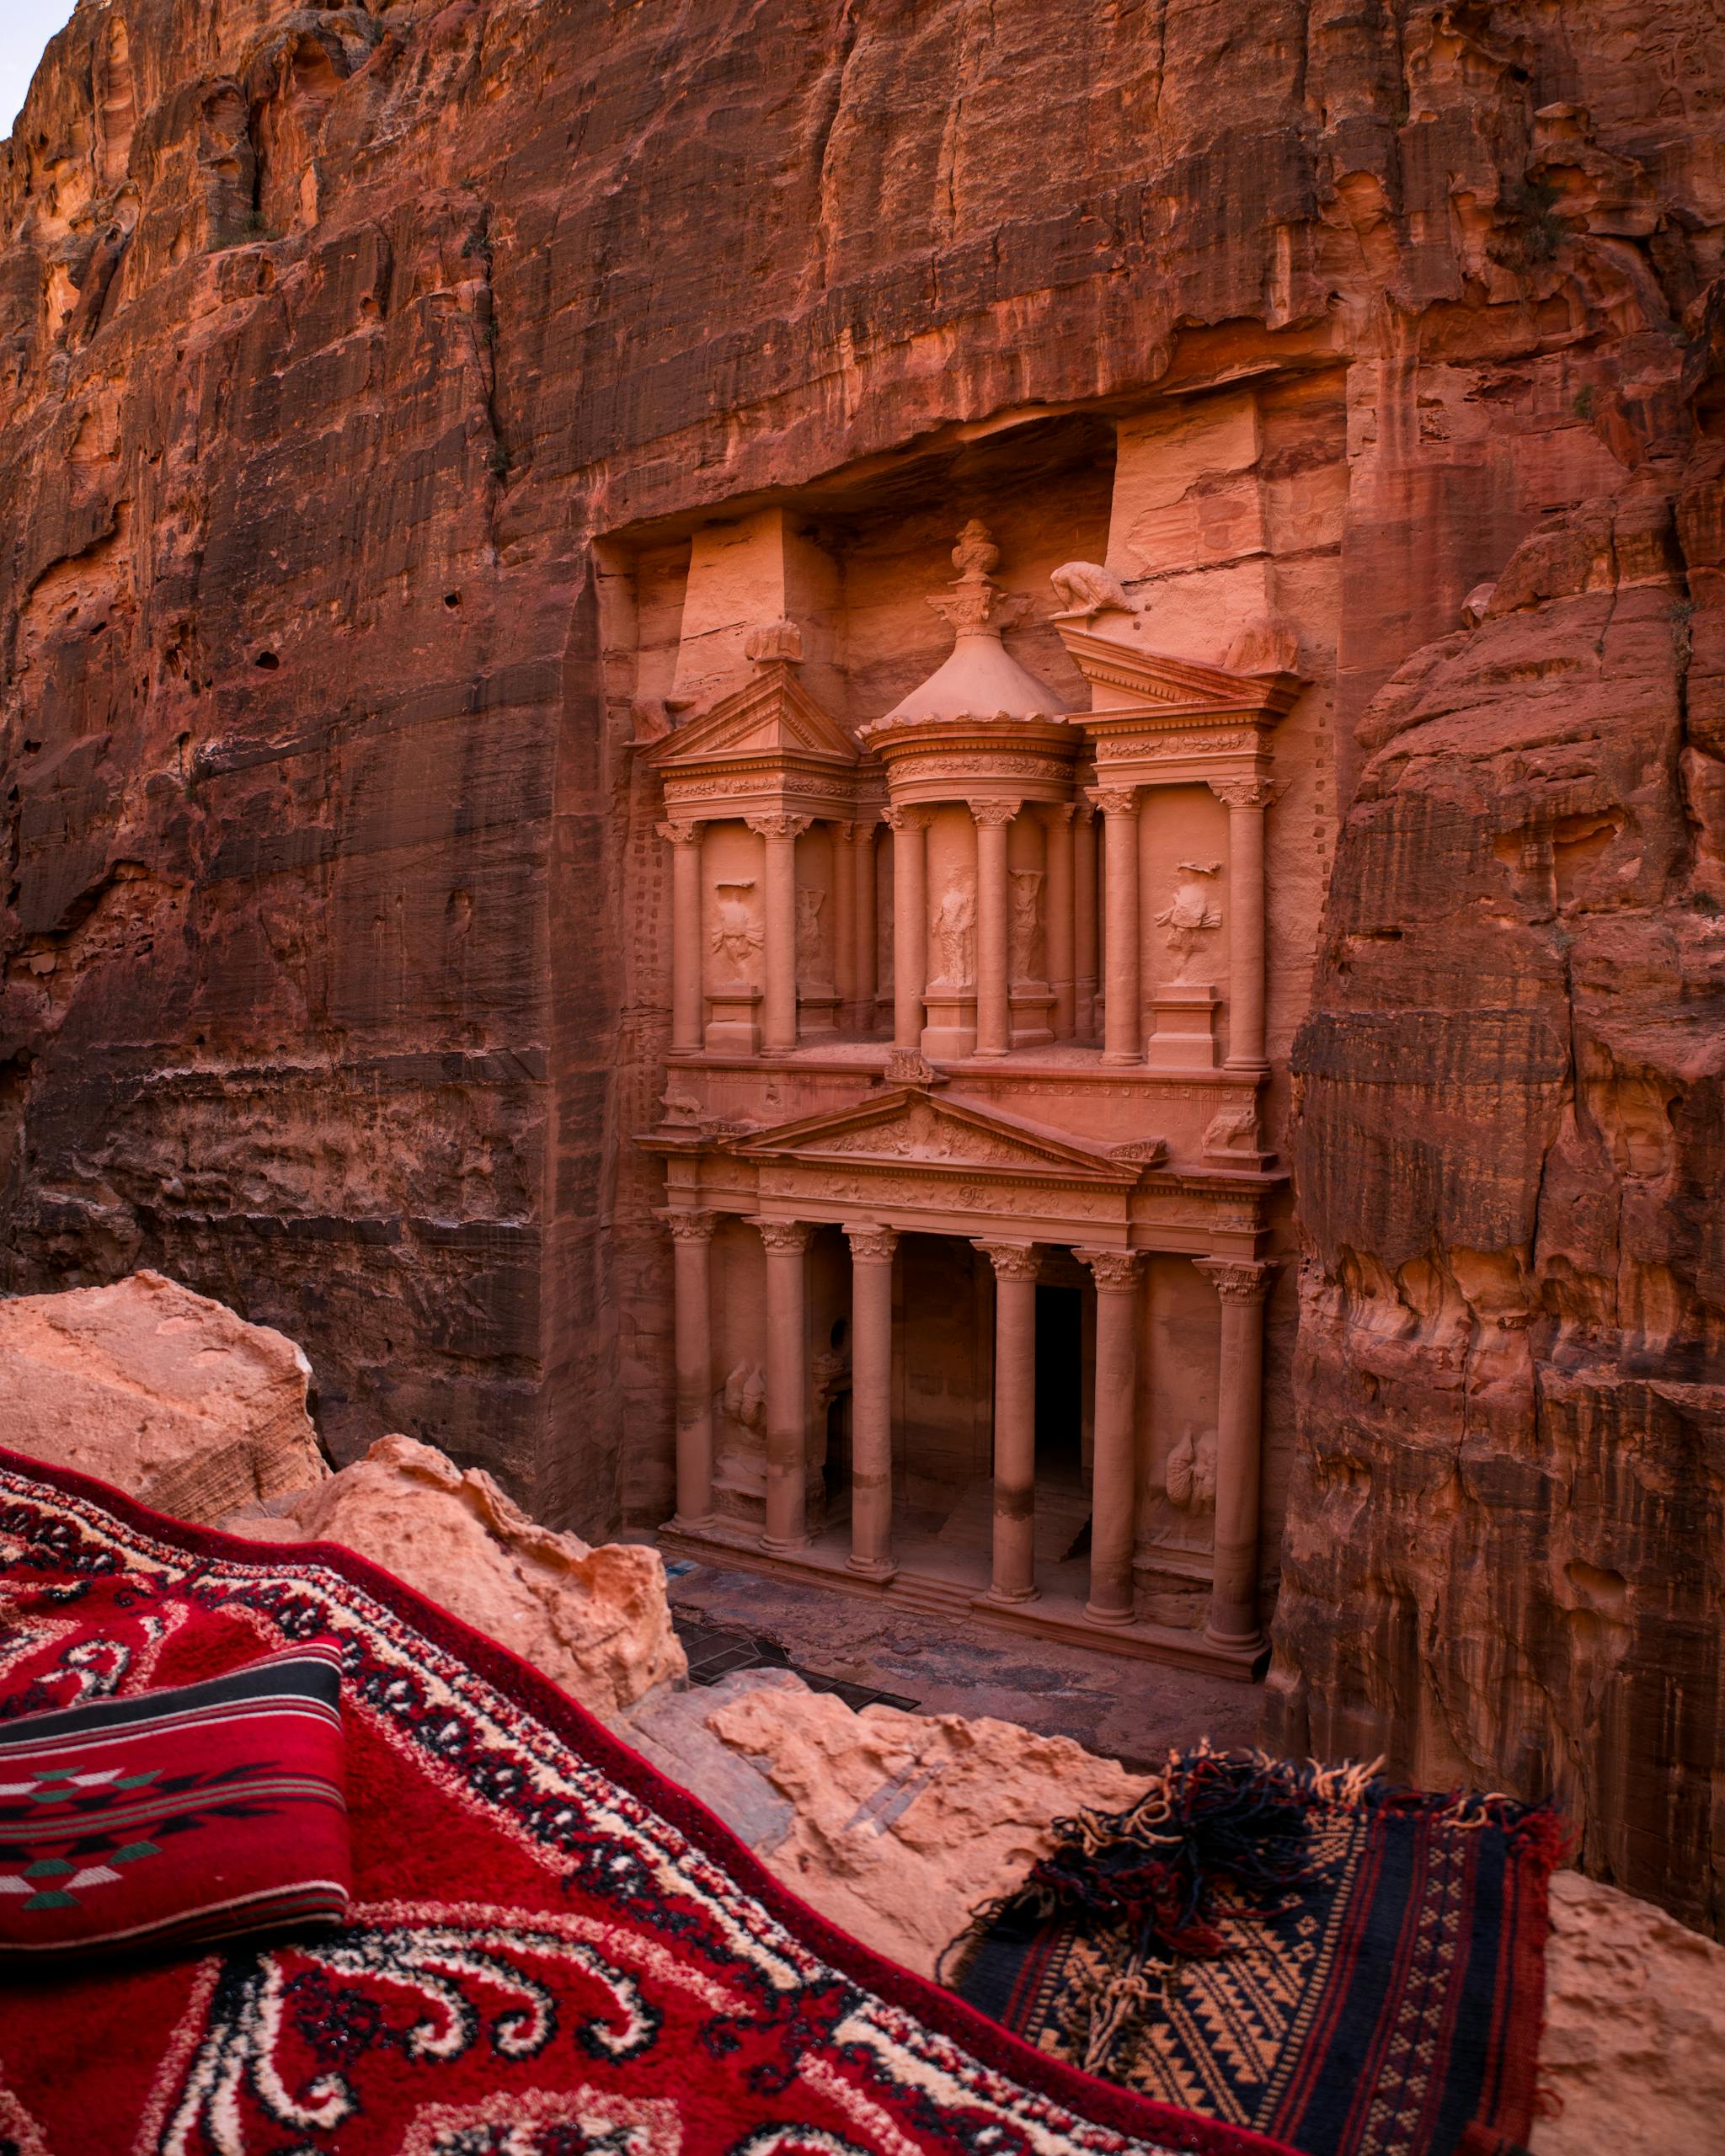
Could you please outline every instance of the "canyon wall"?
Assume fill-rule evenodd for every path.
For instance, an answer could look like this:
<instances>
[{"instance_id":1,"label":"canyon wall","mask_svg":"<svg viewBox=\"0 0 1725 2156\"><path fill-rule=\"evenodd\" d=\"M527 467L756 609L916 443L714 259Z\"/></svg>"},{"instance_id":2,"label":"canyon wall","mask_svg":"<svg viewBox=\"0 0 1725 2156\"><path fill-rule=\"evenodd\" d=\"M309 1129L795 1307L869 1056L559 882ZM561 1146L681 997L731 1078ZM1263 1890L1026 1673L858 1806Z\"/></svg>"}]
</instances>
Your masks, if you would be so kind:
<instances>
[{"instance_id":1,"label":"canyon wall","mask_svg":"<svg viewBox=\"0 0 1725 2156\"><path fill-rule=\"evenodd\" d=\"M1711 773L1699 698L1709 485L1695 457L1725 211L1717 11L1680 0L1567 10L1544 0L1049 6L1044 0L705 0L683 6L479 0L302 9L278 0L87 0L51 47L0 168L0 620L6 874L0 881L0 1223L10 1291L96 1283L149 1264L303 1342L338 1457L400 1428L498 1473L540 1515L595 1537L655 1513L668 1483L665 1254L647 1251L648 1178L620 1166L661 1084L669 980L621 905L622 851L648 826L626 698L608 691L607 546L909 456L945 456L1047 420L1316 381L1347 447L1262 472L1289 512L1268 544L1295 632L1314 562L1340 584L1340 619L1306 638L1334 712L1334 793L1300 807L1317 863L1361 771L1306 1041L1306 1443L1279 1700L1314 1732L1523 1779L1586 1753L1570 1782L1645 1854L1589 1852L1633 1884L1700 1861L1704 1765L1683 1721L1717 1669L1701 1607L1707 1289L1696 1189L1710 1134L1703 987L1673 1011L1656 969L1706 947L1700 814ZM1612 1795L1643 1725L1586 1752L1592 1701L1655 1700L1658 1756L1688 1760L1655 1822ZM1455 1446L1456 1359L1509 1422L1503 1476L1471 1489L1419 1450ZM1157 530L1197 557L1229 522L1232 475L1171 468ZM1432 1656L1462 1657L1476 1749L1434 1737ZM1404 1556L1423 1474L1457 1522ZM1346 1486L1373 1519L1343 1562L1326 1550ZM1452 644L1468 593L1497 579L1485 626ZM1518 547L1592 563L1571 592ZM1441 707L1469 716L1455 743L1420 752ZM1567 744L1583 703L1605 748Z\"/></svg>"},{"instance_id":2,"label":"canyon wall","mask_svg":"<svg viewBox=\"0 0 1725 2156\"><path fill-rule=\"evenodd\" d=\"M1306 1255L1297 1371L1300 1430L1266 1719L1274 1742L1299 1752L1380 1753L1424 1784L1481 1783L1560 1799L1589 1869L1715 1930L1725 1914L1725 590L1721 584L1723 445L1525 542L1468 630L1425 647L1373 702L1359 732L1365 764L1339 843L1311 1012L1296 1044L1297 1165ZM1704 392L1710 355L1699 346L1693 378Z\"/></svg>"}]
</instances>

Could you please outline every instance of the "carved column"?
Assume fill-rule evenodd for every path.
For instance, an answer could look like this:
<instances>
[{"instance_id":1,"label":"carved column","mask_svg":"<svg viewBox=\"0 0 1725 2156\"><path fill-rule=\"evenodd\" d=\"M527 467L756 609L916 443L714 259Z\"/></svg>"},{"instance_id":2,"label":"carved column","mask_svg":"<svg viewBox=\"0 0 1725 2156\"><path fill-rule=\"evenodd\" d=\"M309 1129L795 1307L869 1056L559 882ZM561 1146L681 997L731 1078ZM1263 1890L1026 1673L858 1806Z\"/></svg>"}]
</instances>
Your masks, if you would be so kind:
<instances>
[{"instance_id":1,"label":"carved column","mask_svg":"<svg viewBox=\"0 0 1725 2156\"><path fill-rule=\"evenodd\" d=\"M1262 1436L1263 1305L1275 1267L1272 1262L1210 1259L1194 1261L1216 1289L1221 1302L1221 1321L1213 1586L1207 1633L1220 1644L1252 1649L1262 1643L1257 1614Z\"/></svg>"},{"instance_id":2,"label":"carved column","mask_svg":"<svg viewBox=\"0 0 1725 2156\"><path fill-rule=\"evenodd\" d=\"M762 837L764 846L764 988L761 1041L763 1053L784 1053L794 1049L797 1038L796 908L795 841L812 820L806 817L772 815L746 819L749 829Z\"/></svg>"},{"instance_id":3,"label":"carved column","mask_svg":"<svg viewBox=\"0 0 1725 2156\"><path fill-rule=\"evenodd\" d=\"M892 1268L898 1237L893 1230L875 1225L845 1225L852 1264L852 1549L847 1568L873 1579L889 1579L896 1570L891 1554L892 1481L891 1376L892 1366Z\"/></svg>"},{"instance_id":4,"label":"carved column","mask_svg":"<svg viewBox=\"0 0 1725 2156\"><path fill-rule=\"evenodd\" d=\"M1074 808L1072 873L1074 892L1074 918L1075 1029L1077 1038L1088 1041L1095 1038L1095 997L1097 983L1097 837L1094 814L1087 801L1080 800Z\"/></svg>"},{"instance_id":5,"label":"carved column","mask_svg":"<svg viewBox=\"0 0 1725 2156\"><path fill-rule=\"evenodd\" d=\"M900 1050L920 1053L924 1017L927 930L926 813L916 808L889 808L884 819L893 830L895 1045Z\"/></svg>"},{"instance_id":6,"label":"carved column","mask_svg":"<svg viewBox=\"0 0 1725 2156\"><path fill-rule=\"evenodd\" d=\"M1033 1245L978 1241L975 1244L993 1263L996 1286L996 1334L994 1410L994 1496L991 1599L1017 1604L1035 1598L1034 1565L1035 1398L1035 1285L1039 1262Z\"/></svg>"},{"instance_id":7,"label":"carved column","mask_svg":"<svg viewBox=\"0 0 1725 2156\"><path fill-rule=\"evenodd\" d=\"M674 1358L676 1377L676 1507L672 1528L686 1532L699 1532L711 1522L714 1445L710 1258L716 1216L708 1211L667 1209L658 1214L674 1240Z\"/></svg>"},{"instance_id":8,"label":"carved column","mask_svg":"<svg viewBox=\"0 0 1725 2156\"><path fill-rule=\"evenodd\" d=\"M809 1393L806 1306L805 1257L812 1231L809 1224L755 1219L766 1249L766 1528L761 1547L771 1554L791 1553L807 1546L805 1457Z\"/></svg>"},{"instance_id":9,"label":"carved column","mask_svg":"<svg viewBox=\"0 0 1725 2156\"><path fill-rule=\"evenodd\" d=\"M1258 1072L1267 1068L1265 1038L1265 947L1264 820L1274 788L1264 780L1211 782L1212 789L1226 805L1229 812L1230 990L1228 1068Z\"/></svg>"},{"instance_id":10,"label":"carved column","mask_svg":"<svg viewBox=\"0 0 1725 2156\"><path fill-rule=\"evenodd\" d=\"M879 979L876 825L867 820L856 827L854 846L854 893L855 974L858 1030L865 1038L874 1035Z\"/></svg>"},{"instance_id":11,"label":"carved column","mask_svg":"<svg viewBox=\"0 0 1725 2156\"><path fill-rule=\"evenodd\" d=\"M1007 830L1020 808L1017 802L986 800L968 803L976 826L977 993L976 1054L993 1056L1007 1054L1010 1043L1009 961L1009 895Z\"/></svg>"},{"instance_id":12,"label":"carved column","mask_svg":"<svg viewBox=\"0 0 1725 2156\"><path fill-rule=\"evenodd\" d=\"M701 821L671 821L658 824L657 831L672 846L672 1054L698 1052L703 1039L701 936Z\"/></svg>"},{"instance_id":13,"label":"carved column","mask_svg":"<svg viewBox=\"0 0 1725 2156\"><path fill-rule=\"evenodd\" d=\"M1053 1029L1056 1040L1071 1040L1076 1034L1075 922L1073 807L1070 803L1051 806L1045 813L1047 885L1046 943L1049 982L1055 998Z\"/></svg>"},{"instance_id":14,"label":"carved column","mask_svg":"<svg viewBox=\"0 0 1725 2156\"><path fill-rule=\"evenodd\" d=\"M1073 1254L1091 1267L1097 1294L1090 1595L1085 1614L1092 1623L1111 1626L1131 1622L1134 1614L1132 1563L1135 1547L1137 1476L1136 1417L1138 1305L1142 1267L1138 1253L1078 1248Z\"/></svg>"},{"instance_id":15,"label":"carved column","mask_svg":"<svg viewBox=\"0 0 1725 2156\"><path fill-rule=\"evenodd\" d=\"M834 988L839 1001L839 1022L841 1031L853 1034L857 1027L855 880L851 867L853 827L845 823L832 824L832 888L834 905Z\"/></svg>"},{"instance_id":16,"label":"carved column","mask_svg":"<svg viewBox=\"0 0 1725 2156\"><path fill-rule=\"evenodd\" d=\"M1101 788L1095 798L1105 818L1106 958L1106 998L1104 1062L1114 1065L1135 1064L1141 1060L1141 949L1139 894L1139 813L1135 788Z\"/></svg>"}]
</instances>

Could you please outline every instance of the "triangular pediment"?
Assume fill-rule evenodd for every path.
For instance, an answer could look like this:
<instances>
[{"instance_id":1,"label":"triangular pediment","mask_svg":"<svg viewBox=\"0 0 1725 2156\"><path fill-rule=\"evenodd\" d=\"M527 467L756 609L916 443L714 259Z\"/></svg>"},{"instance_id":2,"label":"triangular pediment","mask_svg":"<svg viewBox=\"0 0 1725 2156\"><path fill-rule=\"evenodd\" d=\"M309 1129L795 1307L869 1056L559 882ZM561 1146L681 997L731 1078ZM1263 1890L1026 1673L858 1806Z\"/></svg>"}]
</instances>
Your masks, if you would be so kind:
<instances>
[{"instance_id":1,"label":"triangular pediment","mask_svg":"<svg viewBox=\"0 0 1725 2156\"><path fill-rule=\"evenodd\" d=\"M850 766L860 760L857 744L802 686L791 663L772 660L757 667L755 678L656 745L647 760L658 768L667 769L731 758L814 760Z\"/></svg>"},{"instance_id":2,"label":"triangular pediment","mask_svg":"<svg viewBox=\"0 0 1725 2156\"><path fill-rule=\"evenodd\" d=\"M742 1157L785 1157L952 1172L1002 1173L1122 1187L1135 1182L1143 1163L1116 1159L972 1101L917 1087L891 1088L852 1108L798 1119L731 1141L731 1150Z\"/></svg>"},{"instance_id":3,"label":"triangular pediment","mask_svg":"<svg viewBox=\"0 0 1725 2156\"><path fill-rule=\"evenodd\" d=\"M1143 648L1137 638L1058 619L1055 625L1067 649L1092 689L1097 716L1135 713L1202 722L1207 716L1222 721L1252 712L1277 718L1290 707L1302 685L1299 676L1281 669L1251 674Z\"/></svg>"}]
</instances>

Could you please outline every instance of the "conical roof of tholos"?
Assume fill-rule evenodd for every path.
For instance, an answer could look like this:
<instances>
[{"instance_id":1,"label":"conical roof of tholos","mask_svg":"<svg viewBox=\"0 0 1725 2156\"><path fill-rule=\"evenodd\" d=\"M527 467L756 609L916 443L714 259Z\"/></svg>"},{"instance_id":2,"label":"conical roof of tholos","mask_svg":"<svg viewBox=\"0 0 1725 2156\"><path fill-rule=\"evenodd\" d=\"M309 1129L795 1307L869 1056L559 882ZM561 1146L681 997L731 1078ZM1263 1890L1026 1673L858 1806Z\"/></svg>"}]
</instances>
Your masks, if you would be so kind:
<instances>
[{"instance_id":1,"label":"conical roof of tholos","mask_svg":"<svg viewBox=\"0 0 1725 2156\"><path fill-rule=\"evenodd\" d=\"M1007 652L998 630L991 627L960 631L953 651L937 670L902 699L878 724L964 718L1026 719L1064 715L1065 707L1053 690Z\"/></svg>"}]
</instances>

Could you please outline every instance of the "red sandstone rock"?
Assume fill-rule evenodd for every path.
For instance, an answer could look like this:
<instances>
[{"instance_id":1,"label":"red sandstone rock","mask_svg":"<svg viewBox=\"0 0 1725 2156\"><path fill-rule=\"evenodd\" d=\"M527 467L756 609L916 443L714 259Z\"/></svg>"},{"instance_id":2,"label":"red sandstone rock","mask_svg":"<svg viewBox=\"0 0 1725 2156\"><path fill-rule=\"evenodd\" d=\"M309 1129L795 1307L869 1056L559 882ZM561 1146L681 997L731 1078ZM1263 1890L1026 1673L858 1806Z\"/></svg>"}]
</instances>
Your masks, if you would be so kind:
<instances>
[{"instance_id":1,"label":"red sandstone rock","mask_svg":"<svg viewBox=\"0 0 1725 2156\"><path fill-rule=\"evenodd\" d=\"M1263 382L1289 414L1257 470L1206 456L1136 500L1130 536L1195 632L1227 633L1224 587L1273 582L1336 719L1336 769L1367 696L1551 509L1610 485L1681 426L1674 325L1718 252L1718 51L1687 0L1554 17L1528 7L1370 12L1277 0L1237 36L1210 10L816 7L708 5L672 33L650 8L609 19L596 45L579 14L498 0L303 11L284 0L216 0L189 30L169 10L84 5L52 45L0 173L0 505L16 547L0 584L0 629L13 657L0 766L16 812L0 928L8 1285L65 1285L156 1262L303 1338L339 1457L391 1428L432 1435L590 1534L664 1516L670 1486L666 1255L654 1242L652 1175L615 1155L660 1094L667 983L620 909L632 693L609 682L589 536L683 516L916 445L965 486L988 456L977 424L1173 391L1145 423L1154 435L1208 382ZM1101 556L1108 422L1084 419L1098 485L1049 507L1050 564ZM1321 766L1285 805L1284 864L1324 862L1336 778ZM1276 1319L1271 1395L1285 1398L1287 1314Z\"/></svg>"},{"instance_id":2,"label":"red sandstone rock","mask_svg":"<svg viewBox=\"0 0 1725 2156\"><path fill-rule=\"evenodd\" d=\"M633 1704L656 1685L686 1676L686 1660L671 1628L662 1561L655 1551L633 1544L589 1547L573 1535L556 1533L529 1519L481 1470L461 1470L434 1448L395 1434L377 1441L363 1460L341 1470L296 1505L286 1532L344 1544L377 1563L540 1668L596 1713L609 1716ZM264 1541L283 1538L283 1522L258 1519L243 1530Z\"/></svg>"},{"instance_id":3,"label":"red sandstone rock","mask_svg":"<svg viewBox=\"0 0 1725 2156\"><path fill-rule=\"evenodd\" d=\"M1479 626L1423 649L1375 702L1359 732L1370 755L1339 846L1312 1009L1295 1055L1303 1092L1296 1154L1307 1260L1300 1341L1301 1449L1288 1522L1267 1736L1281 1750L1391 1757L1393 1769L1429 1786L1457 1780L1558 1799L1579 1830L1583 1868L1713 1929L1725 1923L1725 955L1716 806L1725 768L1719 491L1711 462L1578 513L1525 543L1506 565Z\"/></svg>"},{"instance_id":4,"label":"red sandstone rock","mask_svg":"<svg viewBox=\"0 0 1725 2156\"><path fill-rule=\"evenodd\" d=\"M113 1484L156 1509L204 1524L217 1524L238 1508L264 1504L324 1481L329 1474L307 1410L308 1364L294 1342L152 1272L142 1270L111 1287L0 1301L0 1444L42 1461L74 1469Z\"/></svg>"}]
</instances>

